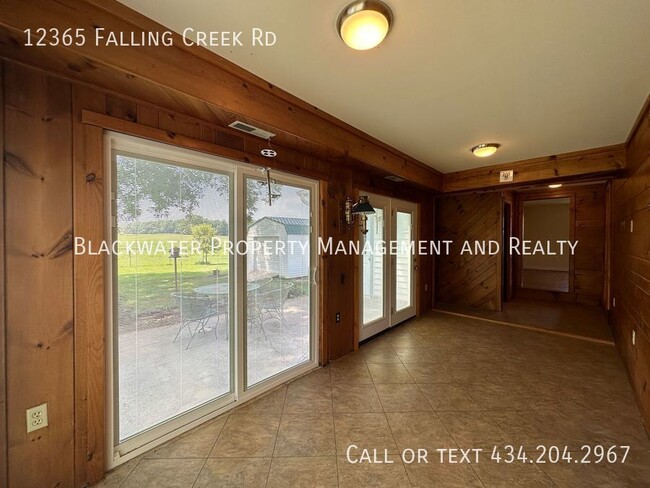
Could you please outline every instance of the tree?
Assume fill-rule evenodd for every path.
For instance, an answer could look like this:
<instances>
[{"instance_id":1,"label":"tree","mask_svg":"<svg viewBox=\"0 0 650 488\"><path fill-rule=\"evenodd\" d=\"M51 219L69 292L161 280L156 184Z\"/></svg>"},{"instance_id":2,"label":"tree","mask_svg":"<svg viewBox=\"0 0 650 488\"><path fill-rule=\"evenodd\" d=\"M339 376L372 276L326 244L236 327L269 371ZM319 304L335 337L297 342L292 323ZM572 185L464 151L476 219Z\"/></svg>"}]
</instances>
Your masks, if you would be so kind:
<instances>
[{"instance_id":1,"label":"tree","mask_svg":"<svg viewBox=\"0 0 650 488\"><path fill-rule=\"evenodd\" d=\"M212 252L213 238L216 237L216 230L211 224L207 223L192 226L192 236L195 241L199 242L201 251L203 256L203 264L209 264L207 258L208 254Z\"/></svg>"},{"instance_id":2,"label":"tree","mask_svg":"<svg viewBox=\"0 0 650 488\"><path fill-rule=\"evenodd\" d=\"M123 221L134 221L142 214L144 205L149 205L149 210L158 218L168 216L171 210L179 210L189 218L193 218L193 212L199 205L206 192L212 190L225 197L230 199L231 188L229 176L204 170L197 170L156 161L150 161L129 156L117 155L117 207L119 219ZM250 178L248 182L246 194L247 218L249 224L253 222L259 203L268 201L268 189L266 181ZM281 195L281 186L273 182L271 190L273 200Z\"/></svg>"}]
</instances>

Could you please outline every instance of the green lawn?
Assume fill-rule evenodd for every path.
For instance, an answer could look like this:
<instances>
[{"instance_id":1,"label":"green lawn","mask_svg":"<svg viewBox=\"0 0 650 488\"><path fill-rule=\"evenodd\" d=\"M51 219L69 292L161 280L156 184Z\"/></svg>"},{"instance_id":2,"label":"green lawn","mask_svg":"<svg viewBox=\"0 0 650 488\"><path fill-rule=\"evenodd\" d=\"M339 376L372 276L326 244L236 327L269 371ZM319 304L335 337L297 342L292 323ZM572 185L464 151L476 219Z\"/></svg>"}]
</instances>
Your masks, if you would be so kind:
<instances>
[{"instance_id":1,"label":"green lawn","mask_svg":"<svg viewBox=\"0 0 650 488\"><path fill-rule=\"evenodd\" d=\"M148 313L166 309L174 305L171 295L175 290L174 261L168 257L169 241L184 241L188 243L192 240L191 235L167 234L144 234L138 235L120 234L119 238L121 255L117 259L118 289L121 310L134 312L137 304L138 314ZM199 254L184 256L177 260L179 290L190 291L199 286L214 283L218 280L213 270L220 270L220 280L226 279L228 272L228 262L229 256L218 250L214 255L208 256L208 264L203 263L203 256ZM152 243L153 250L159 242L164 243L167 252L163 254L153 253L142 253L126 256L126 242Z\"/></svg>"}]
</instances>

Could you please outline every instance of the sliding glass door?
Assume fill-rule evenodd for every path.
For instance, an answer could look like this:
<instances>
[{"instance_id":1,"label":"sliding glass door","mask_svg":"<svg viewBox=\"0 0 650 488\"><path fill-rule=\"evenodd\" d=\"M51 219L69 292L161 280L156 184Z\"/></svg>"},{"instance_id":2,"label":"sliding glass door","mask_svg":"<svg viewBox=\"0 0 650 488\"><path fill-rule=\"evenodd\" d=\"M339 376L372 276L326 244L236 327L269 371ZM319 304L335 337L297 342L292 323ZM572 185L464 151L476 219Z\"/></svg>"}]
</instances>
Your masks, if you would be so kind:
<instances>
[{"instance_id":1,"label":"sliding glass door","mask_svg":"<svg viewBox=\"0 0 650 488\"><path fill-rule=\"evenodd\" d=\"M190 423L207 418L316 365L316 255L314 206L318 196L315 181L274 173L268 178L252 167L125 136L109 134L110 160L110 278L113 289L110 325L111 421L114 434L111 447L116 457L132 456L187 428Z\"/></svg>"},{"instance_id":2,"label":"sliding glass door","mask_svg":"<svg viewBox=\"0 0 650 488\"><path fill-rule=\"evenodd\" d=\"M113 262L115 288L114 303L114 343L117 350L117 441L122 444L128 439L200 406L227 396L233 392L232 375L230 288L232 269L230 257L218 252L218 239L229 240L232 227L232 174L195 167L145 154L116 149L113 153L115 187L113 233L117 247Z\"/></svg>"},{"instance_id":3,"label":"sliding glass door","mask_svg":"<svg viewBox=\"0 0 650 488\"><path fill-rule=\"evenodd\" d=\"M253 176L245 176L246 237L249 250L245 264L247 289L245 295L246 387L252 386L309 361L312 357L311 310L311 295L313 266L311 249L313 192L311 188L279 179L268 180Z\"/></svg>"}]
</instances>

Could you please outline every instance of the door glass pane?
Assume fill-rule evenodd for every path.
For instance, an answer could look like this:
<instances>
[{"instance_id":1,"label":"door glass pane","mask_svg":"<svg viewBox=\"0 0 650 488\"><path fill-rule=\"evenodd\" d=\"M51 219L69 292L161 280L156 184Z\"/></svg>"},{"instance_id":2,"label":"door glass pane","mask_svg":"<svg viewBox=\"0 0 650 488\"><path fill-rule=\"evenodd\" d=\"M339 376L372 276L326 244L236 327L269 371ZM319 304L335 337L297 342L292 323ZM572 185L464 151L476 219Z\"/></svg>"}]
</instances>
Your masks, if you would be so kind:
<instances>
[{"instance_id":1,"label":"door glass pane","mask_svg":"<svg viewBox=\"0 0 650 488\"><path fill-rule=\"evenodd\" d=\"M247 287L245 311L247 386L251 386L300 364L310 361L311 341L310 275L312 271L310 259L311 191L305 188L274 182L271 187L272 202L269 206L268 182L255 178L245 178L247 233L246 240L247 244L246 265Z\"/></svg>"},{"instance_id":2,"label":"door glass pane","mask_svg":"<svg viewBox=\"0 0 650 488\"><path fill-rule=\"evenodd\" d=\"M396 214L396 233L397 247L395 276L396 290L396 301L395 310L398 311L410 307L412 303L412 261L413 257L410 246L412 239L412 214L398 211Z\"/></svg>"},{"instance_id":3,"label":"door glass pane","mask_svg":"<svg viewBox=\"0 0 650 488\"><path fill-rule=\"evenodd\" d=\"M230 280L232 266L228 254L220 252L219 241L229 239L231 227L231 179L228 175L151 160L144 156L116 153L114 157L117 226L115 232L119 253L114 260L115 297L114 320L117 361L116 382L119 436L119 442L232 391L231 373Z\"/></svg>"},{"instance_id":4,"label":"door glass pane","mask_svg":"<svg viewBox=\"0 0 650 488\"><path fill-rule=\"evenodd\" d=\"M365 235L363 250L362 264L363 268L362 282L363 290L363 323L366 324L376 320L384 316L384 256L381 250L381 243L384 242L384 210L375 206L375 213L368 215L367 228L368 232Z\"/></svg>"}]
</instances>

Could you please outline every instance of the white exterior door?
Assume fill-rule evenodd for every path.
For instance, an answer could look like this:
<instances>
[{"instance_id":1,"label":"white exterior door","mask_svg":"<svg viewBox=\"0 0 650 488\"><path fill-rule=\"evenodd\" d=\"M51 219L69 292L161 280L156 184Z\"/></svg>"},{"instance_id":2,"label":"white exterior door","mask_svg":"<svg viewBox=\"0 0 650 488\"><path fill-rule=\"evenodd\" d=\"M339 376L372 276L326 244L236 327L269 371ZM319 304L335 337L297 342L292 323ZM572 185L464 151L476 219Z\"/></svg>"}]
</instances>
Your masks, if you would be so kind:
<instances>
[{"instance_id":1,"label":"white exterior door","mask_svg":"<svg viewBox=\"0 0 650 488\"><path fill-rule=\"evenodd\" d=\"M369 195L370 202L375 210L375 214L368 217L367 227L368 231L362 238L363 250L360 257L360 284L361 310L359 339L364 340L373 336L384 330L416 315L416 298L415 289L417 270L417 260L414 252L417 232L417 204L375 195Z\"/></svg>"}]
</instances>

